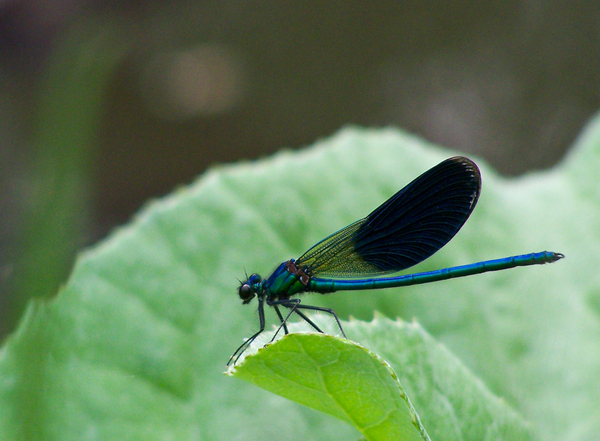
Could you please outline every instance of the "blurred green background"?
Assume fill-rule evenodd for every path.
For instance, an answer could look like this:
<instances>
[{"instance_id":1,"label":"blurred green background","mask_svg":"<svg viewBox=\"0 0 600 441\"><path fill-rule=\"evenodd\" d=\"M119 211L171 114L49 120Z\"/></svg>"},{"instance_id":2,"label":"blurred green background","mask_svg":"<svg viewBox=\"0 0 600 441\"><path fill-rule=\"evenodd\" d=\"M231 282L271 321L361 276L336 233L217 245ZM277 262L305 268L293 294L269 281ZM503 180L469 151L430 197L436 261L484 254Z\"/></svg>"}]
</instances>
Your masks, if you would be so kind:
<instances>
[{"instance_id":1,"label":"blurred green background","mask_svg":"<svg viewBox=\"0 0 600 441\"><path fill-rule=\"evenodd\" d=\"M125 223L148 198L158 197L191 180L212 164L261 157L284 147L299 148L350 124L365 126L399 126L445 146L483 157L507 175L548 167L558 161L591 115L600 108L600 3L589 0L572 3L555 1L428 1L326 2L104 1L0 1L0 327L0 336L13 329L29 296L51 296L66 279L77 251L105 236L114 226Z\"/></svg>"}]
</instances>

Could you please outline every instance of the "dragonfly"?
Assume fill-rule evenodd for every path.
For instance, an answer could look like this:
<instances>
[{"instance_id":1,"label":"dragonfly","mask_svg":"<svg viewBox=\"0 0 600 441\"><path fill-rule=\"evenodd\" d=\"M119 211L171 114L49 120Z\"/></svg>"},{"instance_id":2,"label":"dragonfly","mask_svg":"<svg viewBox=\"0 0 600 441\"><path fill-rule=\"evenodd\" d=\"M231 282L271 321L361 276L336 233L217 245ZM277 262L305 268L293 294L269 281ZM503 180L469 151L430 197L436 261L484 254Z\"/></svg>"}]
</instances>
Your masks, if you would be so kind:
<instances>
[{"instance_id":1,"label":"dragonfly","mask_svg":"<svg viewBox=\"0 0 600 441\"><path fill-rule=\"evenodd\" d=\"M409 268L429 258L451 240L466 222L476 205L481 191L481 174L476 164L466 157L458 156L447 159L422 174L391 197L367 216L330 235L316 244L297 259L291 259L280 264L268 278L264 279L259 274L251 274L237 289L243 304L249 304L256 296L258 303L259 330L246 340L231 356L227 365L235 364L250 345L265 329L265 304L273 308L279 318L280 324L271 342L282 328L285 334L289 333L287 323L292 314L296 314L318 332L324 333L307 315L304 311L318 311L332 315L345 339L345 334L338 317L332 309L303 304L298 296L309 292L323 294L344 291L391 288L421 284L518 267L556 262L565 256L561 253L546 251L513 256L431 271L387 277L383 277Z\"/></svg>"}]
</instances>

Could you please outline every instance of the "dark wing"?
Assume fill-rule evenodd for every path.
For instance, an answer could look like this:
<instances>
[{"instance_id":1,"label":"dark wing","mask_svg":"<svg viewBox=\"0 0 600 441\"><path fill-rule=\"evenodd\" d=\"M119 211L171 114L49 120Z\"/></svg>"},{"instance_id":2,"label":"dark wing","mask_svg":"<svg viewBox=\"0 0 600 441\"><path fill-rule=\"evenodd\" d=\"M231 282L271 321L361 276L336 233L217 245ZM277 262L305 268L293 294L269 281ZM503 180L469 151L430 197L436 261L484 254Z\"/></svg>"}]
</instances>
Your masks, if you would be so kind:
<instances>
[{"instance_id":1,"label":"dark wing","mask_svg":"<svg viewBox=\"0 0 600 441\"><path fill-rule=\"evenodd\" d=\"M362 277L397 272L410 267L428 258L450 241L468 219L476 204L480 193L481 179L479 170L475 163L464 157L453 157L442 162L424 173L402 189L366 217L340 230L318 243L301 256L296 262L300 267L309 269L314 276Z\"/></svg>"}]
</instances>

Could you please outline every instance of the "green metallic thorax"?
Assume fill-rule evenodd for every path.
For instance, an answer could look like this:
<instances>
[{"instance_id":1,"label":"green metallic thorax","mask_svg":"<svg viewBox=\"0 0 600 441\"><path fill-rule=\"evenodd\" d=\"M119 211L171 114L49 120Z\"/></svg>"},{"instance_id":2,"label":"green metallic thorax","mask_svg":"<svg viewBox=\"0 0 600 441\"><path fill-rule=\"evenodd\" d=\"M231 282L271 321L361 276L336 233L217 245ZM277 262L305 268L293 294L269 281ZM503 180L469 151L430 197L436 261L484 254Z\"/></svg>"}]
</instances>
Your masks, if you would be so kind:
<instances>
[{"instance_id":1,"label":"green metallic thorax","mask_svg":"<svg viewBox=\"0 0 600 441\"><path fill-rule=\"evenodd\" d=\"M294 295L302 293L307 291L307 287L310 281L310 276L304 270L297 267L294 260L292 260L282 263L264 283L265 294L269 301L286 299Z\"/></svg>"}]
</instances>

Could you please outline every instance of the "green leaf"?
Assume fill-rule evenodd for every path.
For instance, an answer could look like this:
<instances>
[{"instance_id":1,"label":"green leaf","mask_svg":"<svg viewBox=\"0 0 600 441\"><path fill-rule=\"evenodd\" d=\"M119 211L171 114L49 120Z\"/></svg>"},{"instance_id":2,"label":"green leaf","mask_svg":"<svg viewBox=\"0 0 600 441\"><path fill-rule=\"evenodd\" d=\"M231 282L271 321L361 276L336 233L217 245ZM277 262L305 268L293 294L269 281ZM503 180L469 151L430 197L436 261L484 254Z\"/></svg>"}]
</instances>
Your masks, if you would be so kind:
<instances>
[{"instance_id":1,"label":"green leaf","mask_svg":"<svg viewBox=\"0 0 600 441\"><path fill-rule=\"evenodd\" d=\"M435 340L418 323L408 323L398 320L394 322L388 319L378 316L370 323L353 320L345 328L348 333L389 362L398 375L400 383L407 386L405 391L416 409L423 425L432 439L507 440L524 440L537 438L530 425L508 405L489 391L481 380L474 375L445 347Z\"/></svg>"},{"instance_id":2,"label":"green leaf","mask_svg":"<svg viewBox=\"0 0 600 441\"><path fill-rule=\"evenodd\" d=\"M252 357L246 358L244 363L236 369L234 375L282 396L352 424L369 440L408 440L429 439L420 435L424 430L420 424L394 373L386 363L371 352L345 339L318 334L290 334Z\"/></svg>"},{"instance_id":3,"label":"green leaf","mask_svg":"<svg viewBox=\"0 0 600 441\"><path fill-rule=\"evenodd\" d=\"M437 342L418 325L378 317L370 323L354 320L344 325L346 333L374 351L373 352L347 340L320 334L291 334L247 357L229 373L279 395L353 424L368 440L415 439L431 439L518 440L537 439L532 428L502 400L495 396L464 366L444 347ZM374 352L389 360L395 372L381 359ZM400 384L408 384L408 397ZM319 326L328 324L317 319Z\"/></svg>"},{"instance_id":4,"label":"green leaf","mask_svg":"<svg viewBox=\"0 0 600 441\"><path fill-rule=\"evenodd\" d=\"M246 271L267 275L279 262L297 256L321 238L363 216L423 171L452 155L399 131L348 129L312 148L299 152L283 152L267 160L212 169L197 182L147 206L134 221L80 256L68 281L53 300L32 302L16 333L9 337L0 351L0 431L5 439L31 440L276 439L306 440L357 439L361 434L346 423L222 374L226 361L238 345L257 328L256 304L242 305L234 290ZM431 269L544 249L566 253L566 258L552 265L523 268L410 288L304 297L303 302L334 308L342 318L372 319L374 311L419 322L486 386L456 392L458 403L479 402L490 391L532 424L533 430L545 440L593 440L600 431L600 274L599 270L600 198L596 176L600 163L600 122L594 120L568 158L555 169L511 180L500 179L481 161L484 191L470 221L450 244L415 270ZM423 379L441 377L433 371L404 376L414 361L399 363L383 348L372 345L348 331L349 336L390 362L432 439L461 439L440 431L452 424L453 415L441 422L439 400L452 394L428 393ZM503 409L491 407L486 418L492 430L502 419ZM430 361L438 373L443 371L443 362ZM470 433L485 433L483 423ZM405 353L400 345L389 352ZM269 312L269 324L277 319Z\"/></svg>"}]
</instances>

